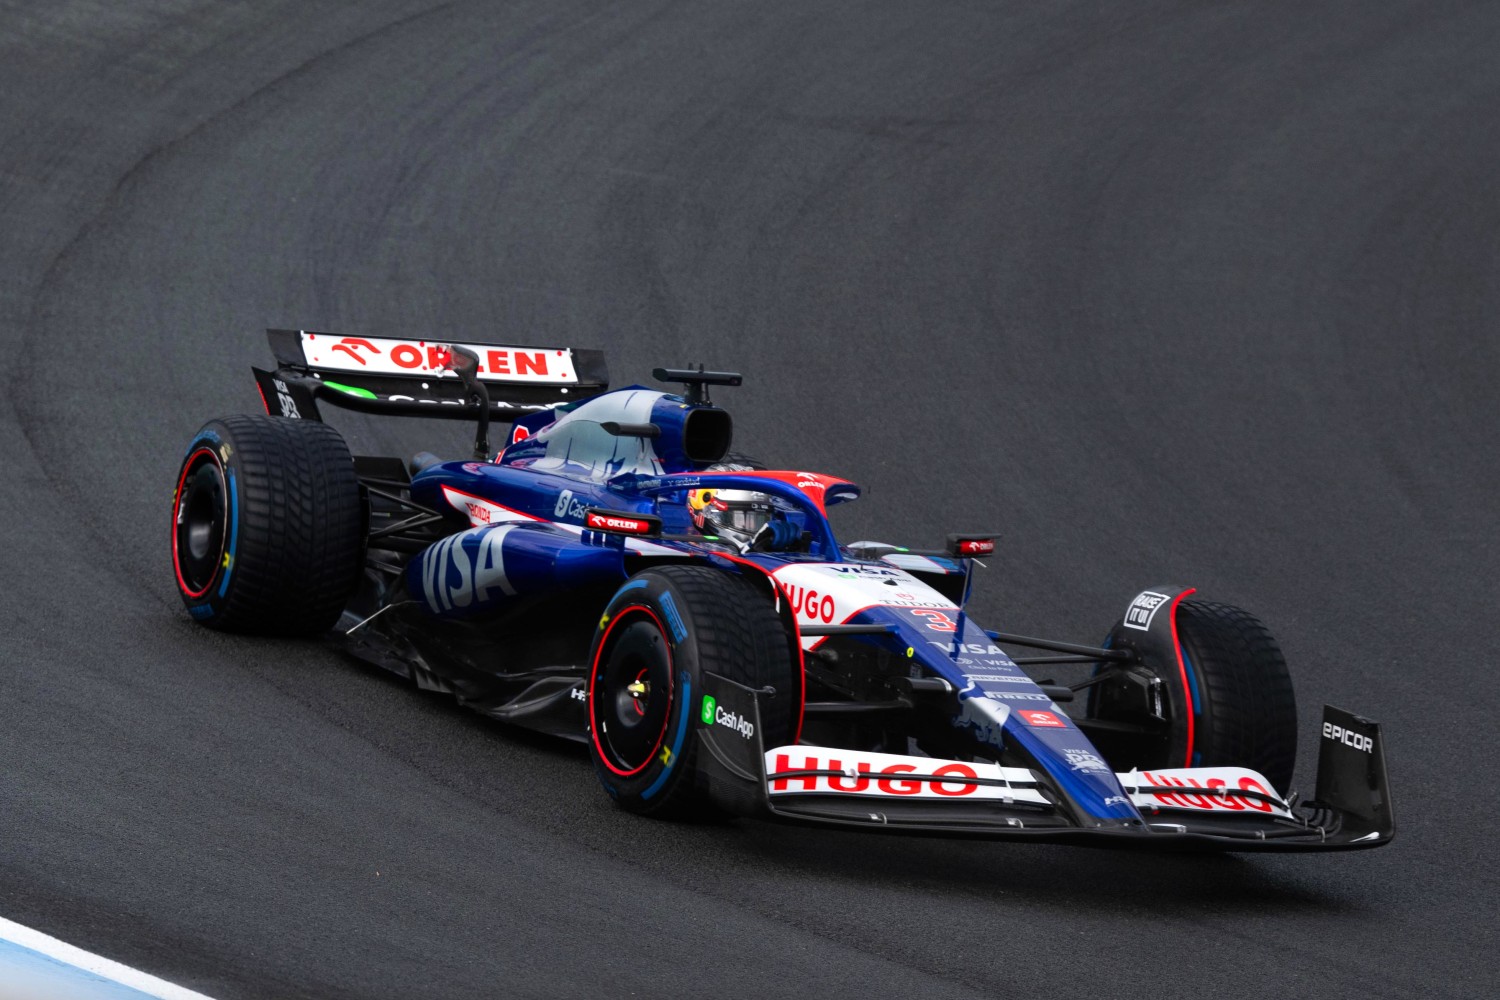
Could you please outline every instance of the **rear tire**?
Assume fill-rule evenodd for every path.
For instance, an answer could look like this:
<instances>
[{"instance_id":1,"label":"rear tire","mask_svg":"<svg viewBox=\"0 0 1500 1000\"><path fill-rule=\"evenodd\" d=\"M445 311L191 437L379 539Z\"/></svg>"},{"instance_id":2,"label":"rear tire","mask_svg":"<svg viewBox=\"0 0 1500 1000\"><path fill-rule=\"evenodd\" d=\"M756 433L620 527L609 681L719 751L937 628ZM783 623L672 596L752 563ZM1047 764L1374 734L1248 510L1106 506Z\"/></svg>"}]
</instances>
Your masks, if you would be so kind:
<instances>
[{"instance_id":1,"label":"rear tire","mask_svg":"<svg viewBox=\"0 0 1500 1000\"><path fill-rule=\"evenodd\" d=\"M174 494L172 552L178 590L190 614L198 623L221 630L276 635L308 635L325 631L335 623L359 582L365 531L364 507L350 452L336 429L317 422L256 415L226 417L208 422L189 444Z\"/></svg>"},{"instance_id":2,"label":"rear tire","mask_svg":"<svg viewBox=\"0 0 1500 1000\"><path fill-rule=\"evenodd\" d=\"M763 588L733 573L703 566L665 565L636 574L616 593L605 610L591 650L587 700L592 758L603 785L621 807L639 814L678 818L702 818L716 814L696 780L697 728L704 692L703 671L709 671L750 688L775 688L776 696L761 699L761 745L780 746L790 742L801 717L801 680L786 629Z\"/></svg>"}]
</instances>

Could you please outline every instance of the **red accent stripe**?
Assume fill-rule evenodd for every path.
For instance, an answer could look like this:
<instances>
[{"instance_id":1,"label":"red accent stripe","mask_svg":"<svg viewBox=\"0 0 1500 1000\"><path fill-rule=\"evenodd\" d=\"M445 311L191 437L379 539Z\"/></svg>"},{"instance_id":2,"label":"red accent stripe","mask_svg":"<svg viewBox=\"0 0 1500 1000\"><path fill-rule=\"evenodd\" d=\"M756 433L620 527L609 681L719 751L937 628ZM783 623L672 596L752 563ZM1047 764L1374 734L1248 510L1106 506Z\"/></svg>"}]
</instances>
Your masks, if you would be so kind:
<instances>
[{"instance_id":1,"label":"red accent stripe","mask_svg":"<svg viewBox=\"0 0 1500 1000\"><path fill-rule=\"evenodd\" d=\"M1170 621L1175 653L1177 658L1183 694L1187 710L1187 736L1184 767L1193 767L1192 763L1195 734L1195 715L1193 708L1192 687L1190 683L1180 641L1178 637L1177 618L1177 607L1183 598L1196 592L1196 588L1190 588L1175 596L1170 609Z\"/></svg>"},{"instance_id":2,"label":"red accent stripe","mask_svg":"<svg viewBox=\"0 0 1500 1000\"><path fill-rule=\"evenodd\" d=\"M225 489L229 489L227 477L223 475L223 466L216 452L212 448L202 447L193 452L184 463L174 496L172 534L172 549L174 568L178 585L183 594L195 600L205 595L217 578L217 570L206 585L201 590L193 591L186 582L181 572L178 551L177 513L181 501L182 491L187 475L194 468L197 457L206 454L219 466Z\"/></svg>"},{"instance_id":3,"label":"red accent stripe","mask_svg":"<svg viewBox=\"0 0 1500 1000\"><path fill-rule=\"evenodd\" d=\"M643 612L650 617L665 640L667 633L659 618L645 605L629 605L616 614L606 629L590 667L588 690L588 709L592 742L601 759L610 771L620 777L630 777L639 773L647 767L663 745L671 719L675 686L675 666L672 659L670 642L666 643L669 662L669 677L668 702L662 728L652 749L641 765L629 771L623 771L613 765L600 743L598 729L594 724L594 679L597 673L599 660L607 646L609 636L614 629L630 612L637 611ZM685 711L690 710L690 706L685 706Z\"/></svg>"}]
</instances>

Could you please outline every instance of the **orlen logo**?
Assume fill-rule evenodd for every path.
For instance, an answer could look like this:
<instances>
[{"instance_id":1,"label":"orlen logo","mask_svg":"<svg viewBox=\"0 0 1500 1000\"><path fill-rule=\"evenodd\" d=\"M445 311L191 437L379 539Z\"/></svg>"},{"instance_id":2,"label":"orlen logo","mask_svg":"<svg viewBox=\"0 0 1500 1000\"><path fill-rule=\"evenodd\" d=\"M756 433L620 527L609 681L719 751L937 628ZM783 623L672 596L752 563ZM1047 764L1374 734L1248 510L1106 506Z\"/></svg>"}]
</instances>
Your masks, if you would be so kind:
<instances>
[{"instance_id":1,"label":"orlen logo","mask_svg":"<svg viewBox=\"0 0 1500 1000\"><path fill-rule=\"evenodd\" d=\"M1149 792L1162 804L1206 810L1220 809L1232 811L1242 811L1246 809L1262 812L1276 811L1271 803L1260 799L1230 795L1197 795L1178 789L1197 788L1211 789L1227 787L1227 783L1221 778L1210 778L1201 786L1196 779L1161 776L1145 770L1139 775L1153 786L1161 786L1172 790L1165 792ZM1263 784L1248 776L1242 776L1236 781L1239 789L1267 795L1273 794Z\"/></svg>"},{"instance_id":2,"label":"orlen logo","mask_svg":"<svg viewBox=\"0 0 1500 1000\"><path fill-rule=\"evenodd\" d=\"M778 752L774 758L771 774L793 771L839 771L839 776L806 775L772 780L770 789L773 793L793 790L792 785L800 785L800 790L811 792L838 792L852 794L882 794L896 796L917 796L925 793L948 797L960 797L973 794L980 785L971 782L941 781L941 777L950 776L956 779L978 779L978 772L966 763L950 762L932 769L930 781L900 777L919 771L915 765L906 763L887 764L876 772L869 763L861 761L847 770L842 759L805 756L795 764L790 754Z\"/></svg>"},{"instance_id":3,"label":"orlen logo","mask_svg":"<svg viewBox=\"0 0 1500 1000\"><path fill-rule=\"evenodd\" d=\"M1054 713L1045 711L1021 710L1017 713L1029 726L1043 728L1066 728L1066 724Z\"/></svg>"},{"instance_id":4,"label":"orlen logo","mask_svg":"<svg viewBox=\"0 0 1500 1000\"><path fill-rule=\"evenodd\" d=\"M995 548L995 542L991 539L971 539L958 542L956 548L956 554L960 556L973 556L994 554Z\"/></svg>"},{"instance_id":5,"label":"orlen logo","mask_svg":"<svg viewBox=\"0 0 1500 1000\"><path fill-rule=\"evenodd\" d=\"M650 522L603 514L595 511L588 511L585 517L585 526L590 529L633 534L650 534L652 526Z\"/></svg>"},{"instance_id":6,"label":"orlen logo","mask_svg":"<svg viewBox=\"0 0 1500 1000\"><path fill-rule=\"evenodd\" d=\"M336 337L303 332L302 337L303 352L309 363L319 368L387 374L424 374L439 375L451 369L454 361L448 344L383 338ZM479 357L477 375L481 378L514 382L577 382L577 377L573 370L571 350L507 347L479 344L459 344Z\"/></svg>"},{"instance_id":7,"label":"orlen logo","mask_svg":"<svg viewBox=\"0 0 1500 1000\"><path fill-rule=\"evenodd\" d=\"M381 349L366 339L349 337L345 337L331 347L333 351L344 353L362 366L367 366L368 362L360 351L367 351L371 355L378 355L383 353Z\"/></svg>"},{"instance_id":8,"label":"orlen logo","mask_svg":"<svg viewBox=\"0 0 1500 1000\"><path fill-rule=\"evenodd\" d=\"M1373 753L1373 741L1371 737L1353 731L1325 721L1322 730L1323 738L1337 742L1363 752Z\"/></svg>"}]
</instances>

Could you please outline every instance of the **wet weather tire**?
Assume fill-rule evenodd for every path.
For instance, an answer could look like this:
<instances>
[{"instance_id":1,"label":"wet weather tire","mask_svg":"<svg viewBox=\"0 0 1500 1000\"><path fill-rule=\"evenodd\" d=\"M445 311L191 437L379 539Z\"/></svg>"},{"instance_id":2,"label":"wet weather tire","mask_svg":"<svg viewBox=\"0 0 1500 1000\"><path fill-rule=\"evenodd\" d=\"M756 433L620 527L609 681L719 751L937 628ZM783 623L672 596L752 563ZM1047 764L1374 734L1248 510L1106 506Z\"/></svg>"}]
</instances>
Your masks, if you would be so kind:
<instances>
[{"instance_id":1,"label":"wet weather tire","mask_svg":"<svg viewBox=\"0 0 1500 1000\"><path fill-rule=\"evenodd\" d=\"M633 576L609 601L592 646L587 696L592 760L605 788L624 809L641 814L687 818L715 813L696 776L705 670L753 689L774 688L775 696L761 700L761 745L778 746L790 742L800 721L802 692L800 670L784 624L765 589L736 574L704 566L667 565Z\"/></svg>"},{"instance_id":2,"label":"wet weather tire","mask_svg":"<svg viewBox=\"0 0 1500 1000\"><path fill-rule=\"evenodd\" d=\"M1283 793L1290 787L1297 747L1297 712L1290 672L1276 640L1259 618L1233 605L1199 600L1184 600L1177 606L1175 635L1181 655L1169 645L1145 656L1142 663L1117 672L1101 667L1102 680L1090 689L1086 713L1079 721L1115 770L1176 768L1200 766L1240 766L1257 770ZM1110 642L1130 646L1137 635L1117 625ZM1159 697L1161 717L1152 707Z\"/></svg>"},{"instance_id":3,"label":"wet weather tire","mask_svg":"<svg viewBox=\"0 0 1500 1000\"><path fill-rule=\"evenodd\" d=\"M1193 753L1198 766L1246 766L1259 772L1285 793L1291 782L1297 750L1297 711L1290 672L1276 639L1257 617L1233 605L1185 599L1177 609L1178 634L1198 697Z\"/></svg>"},{"instance_id":4,"label":"wet weather tire","mask_svg":"<svg viewBox=\"0 0 1500 1000\"><path fill-rule=\"evenodd\" d=\"M325 631L335 623L359 581L365 530L363 503L350 452L336 429L317 422L256 415L226 417L206 423L189 445L178 476L173 505L172 553L178 591L192 617L201 624L224 630L275 635L308 635Z\"/></svg>"}]
</instances>

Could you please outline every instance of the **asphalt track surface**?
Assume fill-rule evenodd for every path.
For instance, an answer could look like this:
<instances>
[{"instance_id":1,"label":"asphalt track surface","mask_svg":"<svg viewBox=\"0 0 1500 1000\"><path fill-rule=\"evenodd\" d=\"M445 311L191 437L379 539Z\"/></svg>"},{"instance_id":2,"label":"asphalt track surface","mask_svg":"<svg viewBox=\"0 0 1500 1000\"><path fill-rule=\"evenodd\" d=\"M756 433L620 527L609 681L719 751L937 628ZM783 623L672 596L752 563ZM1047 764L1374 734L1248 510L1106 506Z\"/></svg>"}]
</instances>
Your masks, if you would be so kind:
<instances>
[{"instance_id":1,"label":"asphalt track surface","mask_svg":"<svg viewBox=\"0 0 1500 1000\"><path fill-rule=\"evenodd\" d=\"M527 996L1493 996L1498 990L1494 799L1500 323L1500 7L1492 3L591 3L584 2L0 2L0 338L4 616L0 632L0 914L215 996L337 998ZM313 644L226 638L191 625L174 593L167 555L168 493L182 447L204 418L258 408L247 365L266 360L266 325L605 347L618 385L646 378L652 365L702 361L747 373L732 399L742 447L779 464L843 474L868 486L840 532L932 546L944 531L999 527L1004 539L974 609L995 628L1096 639L1140 586L1180 581L1257 611L1280 636L1295 672L1304 731L1297 784L1310 790L1320 706L1328 700L1384 722L1401 832L1384 851L1319 857L1189 858L801 831L754 823L683 828L616 813L580 753L488 723ZM340 421L359 451L464 451L464 427Z\"/></svg>"}]
</instances>

